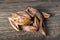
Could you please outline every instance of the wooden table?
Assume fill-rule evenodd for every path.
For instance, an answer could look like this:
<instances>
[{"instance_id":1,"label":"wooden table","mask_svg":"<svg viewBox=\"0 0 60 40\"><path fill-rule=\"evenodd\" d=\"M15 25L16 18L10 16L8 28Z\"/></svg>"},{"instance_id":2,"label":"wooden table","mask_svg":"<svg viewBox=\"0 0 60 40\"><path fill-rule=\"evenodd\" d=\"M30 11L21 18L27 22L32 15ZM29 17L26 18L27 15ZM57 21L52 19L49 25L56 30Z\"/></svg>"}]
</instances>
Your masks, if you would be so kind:
<instances>
[{"instance_id":1,"label":"wooden table","mask_svg":"<svg viewBox=\"0 0 60 40\"><path fill-rule=\"evenodd\" d=\"M59 36L60 38L60 1L58 0L0 0L0 40L60 40ZM47 36L44 38L42 38L39 32L39 31L35 33L28 32L20 31L18 32L13 29L10 24L8 20L9 15L13 12L15 12L23 10L27 8L28 7L33 7L41 11L41 12L44 11L50 14L51 16L51 17L45 20L46 26Z\"/></svg>"}]
</instances>

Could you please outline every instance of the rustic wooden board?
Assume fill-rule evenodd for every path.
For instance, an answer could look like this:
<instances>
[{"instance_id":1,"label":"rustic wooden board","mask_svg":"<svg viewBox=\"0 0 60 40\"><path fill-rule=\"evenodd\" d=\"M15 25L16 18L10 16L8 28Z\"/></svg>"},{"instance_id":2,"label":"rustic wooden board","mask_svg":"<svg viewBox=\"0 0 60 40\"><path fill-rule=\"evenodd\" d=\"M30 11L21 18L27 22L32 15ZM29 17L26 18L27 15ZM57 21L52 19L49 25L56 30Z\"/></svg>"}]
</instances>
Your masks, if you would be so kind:
<instances>
[{"instance_id":1,"label":"rustic wooden board","mask_svg":"<svg viewBox=\"0 0 60 40\"><path fill-rule=\"evenodd\" d=\"M60 40L60 37L59 39L60 35L60 1L59 3L60 0L0 0L0 40L34 40L32 39L37 40ZM51 16L51 17L47 19L46 18L45 24L46 22L46 30L48 35L46 36L48 37L43 38L41 37L39 31L35 33L33 33L21 31L18 32L13 29L10 24L8 20L9 15L13 12L15 12L23 10L27 8L28 7L33 7L41 11L41 12L44 11L52 15Z\"/></svg>"}]
</instances>

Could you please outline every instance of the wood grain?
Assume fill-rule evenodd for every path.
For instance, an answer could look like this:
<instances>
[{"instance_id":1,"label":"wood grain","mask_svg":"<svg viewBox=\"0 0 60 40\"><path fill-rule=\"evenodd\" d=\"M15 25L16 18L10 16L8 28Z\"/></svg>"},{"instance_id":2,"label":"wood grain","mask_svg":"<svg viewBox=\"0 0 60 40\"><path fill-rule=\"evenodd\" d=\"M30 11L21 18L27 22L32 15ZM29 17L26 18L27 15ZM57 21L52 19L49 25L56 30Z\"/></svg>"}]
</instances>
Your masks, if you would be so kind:
<instances>
[{"instance_id":1,"label":"wood grain","mask_svg":"<svg viewBox=\"0 0 60 40\"><path fill-rule=\"evenodd\" d=\"M37 40L57 40L58 39L59 40L60 38L59 39L60 35L59 37L60 33L60 0L0 0L0 39L3 40L34 40L32 39ZM48 13L52 16L51 17L45 20L46 25L46 29L47 33L48 34L46 38L41 38L40 33L39 35L39 31L35 33L33 33L21 31L18 32L13 29L10 24L8 20L9 15L13 12L15 12L23 10L27 8L28 7L33 7L41 11L42 12L43 11Z\"/></svg>"}]
</instances>

